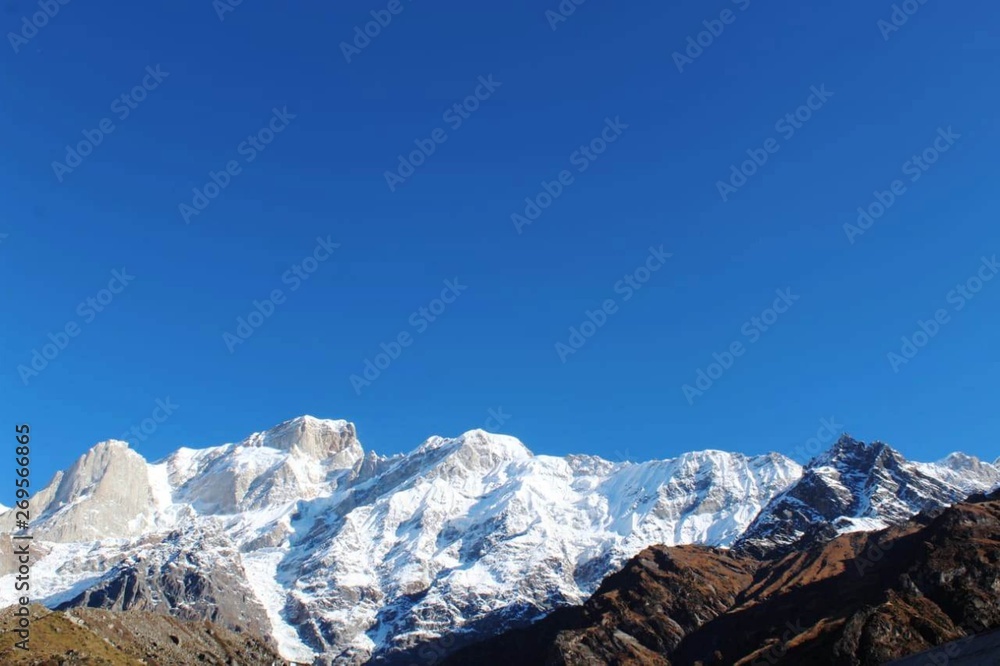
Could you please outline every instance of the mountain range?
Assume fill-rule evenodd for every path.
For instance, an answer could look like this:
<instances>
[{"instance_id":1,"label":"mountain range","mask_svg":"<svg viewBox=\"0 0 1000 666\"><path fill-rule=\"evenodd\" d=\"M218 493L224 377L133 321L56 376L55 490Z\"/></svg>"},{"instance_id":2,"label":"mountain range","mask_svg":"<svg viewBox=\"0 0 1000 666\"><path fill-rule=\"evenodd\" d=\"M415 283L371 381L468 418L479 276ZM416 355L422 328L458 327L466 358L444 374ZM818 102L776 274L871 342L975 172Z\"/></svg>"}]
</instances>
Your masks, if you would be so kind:
<instances>
[{"instance_id":1,"label":"mountain range","mask_svg":"<svg viewBox=\"0 0 1000 666\"><path fill-rule=\"evenodd\" d=\"M304 416L230 444L201 449L183 448L152 464L122 441L99 443L32 497L33 598L52 609L90 608L168 613L182 620L207 620L267 637L287 661L318 664L435 663L464 646L541 619L555 609L581 605L645 548L697 545L748 560L782 557L817 542L903 523L917 513L936 510L1000 485L1000 467L957 452L935 463L911 462L883 443L862 443L846 435L805 466L777 453L755 456L709 450L644 463L614 462L587 455L535 456L516 438L474 430L454 438L432 437L409 453L384 457L362 448L352 423ZM13 604L13 558L0 555L0 606ZM15 527L13 512L0 513L0 541L8 541Z\"/></svg>"},{"instance_id":2,"label":"mountain range","mask_svg":"<svg viewBox=\"0 0 1000 666\"><path fill-rule=\"evenodd\" d=\"M610 577L584 605L559 609L543 620L462 649L449 656L444 666L509 666L577 666L582 665L697 666L880 666L937 647L934 651L904 661L909 666L995 666L1000 661L1000 490L989 496L976 495L952 507L928 511L898 525L875 532L849 532L780 557L761 560L748 553L694 545L648 548Z\"/></svg>"}]
</instances>

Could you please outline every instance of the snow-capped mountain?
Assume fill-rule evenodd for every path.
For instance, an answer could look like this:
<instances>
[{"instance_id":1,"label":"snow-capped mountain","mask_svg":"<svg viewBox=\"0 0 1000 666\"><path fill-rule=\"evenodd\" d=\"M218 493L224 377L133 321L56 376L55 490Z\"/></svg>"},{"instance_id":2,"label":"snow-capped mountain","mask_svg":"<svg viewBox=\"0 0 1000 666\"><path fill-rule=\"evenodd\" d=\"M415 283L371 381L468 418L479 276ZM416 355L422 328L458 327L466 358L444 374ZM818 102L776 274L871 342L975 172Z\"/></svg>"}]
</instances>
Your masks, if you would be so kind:
<instances>
[{"instance_id":1,"label":"snow-capped mountain","mask_svg":"<svg viewBox=\"0 0 1000 666\"><path fill-rule=\"evenodd\" d=\"M977 458L960 452L954 452L934 463L913 463L927 475L946 482L958 488L966 495L991 489L1000 485L1000 460L992 464L981 461Z\"/></svg>"},{"instance_id":2,"label":"snow-capped mountain","mask_svg":"<svg viewBox=\"0 0 1000 666\"><path fill-rule=\"evenodd\" d=\"M963 499L972 493L990 490L1000 484L1000 468L961 453L954 453L935 463L908 462L895 450L882 442L864 443L844 435L829 450L810 461L799 480L778 496L756 518L737 542L736 547L755 554L785 552L806 536L825 530L832 533L876 530L904 521L920 511L942 507Z\"/></svg>"},{"instance_id":3,"label":"snow-capped mountain","mask_svg":"<svg viewBox=\"0 0 1000 666\"><path fill-rule=\"evenodd\" d=\"M203 449L181 449L161 461L150 464L123 442L101 442L33 498L35 562L32 581L35 598L49 605L152 609L252 628L272 637L286 658L303 662L350 664L386 659L435 642L444 648L533 619L560 605L582 603L609 573L647 546L695 543L729 547L747 531L760 544L788 539L817 521L847 518L890 522L998 481L1000 470L957 453L934 464L909 463L890 450L844 440L806 469L778 453L753 457L709 450L646 463L614 463L593 456L535 456L516 438L474 430L455 438L432 437L408 454L386 457L363 451L350 422L300 417L237 443ZM12 562L0 559L0 606L13 602ZM799 516L792 532L781 531L785 514ZM12 531L13 515L0 514L0 532Z\"/></svg>"}]
</instances>

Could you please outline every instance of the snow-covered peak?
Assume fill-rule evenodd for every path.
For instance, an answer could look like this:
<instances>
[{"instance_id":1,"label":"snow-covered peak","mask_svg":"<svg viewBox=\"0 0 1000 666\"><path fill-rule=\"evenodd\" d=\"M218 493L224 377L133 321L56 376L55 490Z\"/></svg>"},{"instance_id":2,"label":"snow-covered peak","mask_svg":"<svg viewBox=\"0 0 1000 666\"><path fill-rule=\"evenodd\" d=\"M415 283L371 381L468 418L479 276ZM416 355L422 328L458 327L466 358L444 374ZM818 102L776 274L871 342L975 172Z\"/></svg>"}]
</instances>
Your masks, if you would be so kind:
<instances>
[{"instance_id":1,"label":"snow-covered peak","mask_svg":"<svg viewBox=\"0 0 1000 666\"><path fill-rule=\"evenodd\" d=\"M533 455L521 441L512 436L490 433L481 429L476 429L465 432L454 440L460 448L469 448L481 453L494 456L499 459L510 460L523 460L529 458Z\"/></svg>"},{"instance_id":2,"label":"snow-covered peak","mask_svg":"<svg viewBox=\"0 0 1000 666\"><path fill-rule=\"evenodd\" d=\"M868 443L854 439L849 434L844 434L826 451L819 454L808 463L806 467L812 469L826 467L858 469L868 467L872 467L892 461L901 461L902 457L893 449L885 443L878 441Z\"/></svg>"},{"instance_id":3,"label":"snow-covered peak","mask_svg":"<svg viewBox=\"0 0 1000 666\"><path fill-rule=\"evenodd\" d=\"M203 513L228 515L328 494L338 486L338 479L360 468L365 455L353 424L344 420L319 419L311 416L301 416L282 423L265 431L254 433L239 443L199 450L181 449L166 460L168 480L179 499Z\"/></svg>"},{"instance_id":4,"label":"snow-covered peak","mask_svg":"<svg viewBox=\"0 0 1000 666\"><path fill-rule=\"evenodd\" d=\"M402 461L402 465L425 478L441 479L451 487L465 493L476 494L486 492L509 479L521 475L523 466L535 456L516 438L476 429L454 438L431 437Z\"/></svg>"},{"instance_id":5,"label":"snow-covered peak","mask_svg":"<svg viewBox=\"0 0 1000 666\"><path fill-rule=\"evenodd\" d=\"M875 529L899 522L918 512L947 505L965 498L968 494L988 489L1000 481L1000 471L964 454L953 454L939 463L910 462L884 442L864 443L844 434L828 451L817 456L806 466L800 479L771 503L754 521L742 536L737 546L758 553L787 550L813 529L826 525L840 531L855 531L859 529Z\"/></svg>"},{"instance_id":6,"label":"snow-covered peak","mask_svg":"<svg viewBox=\"0 0 1000 666\"><path fill-rule=\"evenodd\" d=\"M434 435L426 439L413 453L418 454L450 446L472 445L477 446L498 446L504 448L512 446L527 451L526 446L516 438L508 435L493 433L477 428L465 432L455 437L446 437Z\"/></svg>"},{"instance_id":7,"label":"snow-covered peak","mask_svg":"<svg viewBox=\"0 0 1000 666\"><path fill-rule=\"evenodd\" d=\"M64 473L57 473L51 483L33 496L34 528L37 537L54 541L68 541L131 536L151 526L154 512L147 461L124 441L107 440L99 443L82 456Z\"/></svg>"},{"instance_id":8,"label":"snow-covered peak","mask_svg":"<svg viewBox=\"0 0 1000 666\"><path fill-rule=\"evenodd\" d=\"M924 473L946 481L967 494L990 489L1000 483L1000 470L994 465L981 461L977 457L958 452L954 452L933 463L915 463Z\"/></svg>"},{"instance_id":9,"label":"snow-covered peak","mask_svg":"<svg viewBox=\"0 0 1000 666\"><path fill-rule=\"evenodd\" d=\"M355 425L345 420L319 419L308 415L304 415L284 422L266 431L252 435L241 443L246 446L259 446L273 448L281 451L300 452L317 460L324 460L350 449L352 454L364 453L357 439Z\"/></svg>"},{"instance_id":10,"label":"snow-covered peak","mask_svg":"<svg viewBox=\"0 0 1000 666\"><path fill-rule=\"evenodd\" d=\"M287 658L357 663L457 631L529 621L559 605L581 601L624 561L650 545L698 543L728 547L753 523L763 542L791 543L817 521L830 519L838 530L875 528L960 494L962 479L979 479L974 461L956 454L932 464L910 463L882 443L865 444L846 437L805 468L777 453L754 456L709 449L646 462L612 462L593 455L537 456L515 437L473 429L455 437L431 437L410 453L386 457L364 452L351 422L299 416L235 442L202 449L183 448L151 465L123 442L101 442L33 497L35 535L46 554L34 568L40 600L57 603L86 590L110 591L132 589L116 577L139 566L153 596L168 604L182 575L175 563L196 552L195 570L205 562L218 562L203 572L205 587L193 586L185 609L233 604L238 615L245 602L264 608L272 635ZM0 605L7 602L13 583L0 577ZM14 524L10 511L0 516L0 532L10 531ZM1000 471L980 463L986 475Z\"/></svg>"},{"instance_id":11,"label":"snow-covered peak","mask_svg":"<svg viewBox=\"0 0 1000 666\"><path fill-rule=\"evenodd\" d=\"M969 470L978 470L983 463L976 457L957 451L949 454L936 462L936 464L947 467L956 471Z\"/></svg>"},{"instance_id":12,"label":"snow-covered peak","mask_svg":"<svg viewBox=\"0 0 1000 666\"><path fill-rule=\"evenodd\" d=\"M476 460L480 461L479 467L490 468L502 462L510 462L530 459L533 455L521 441L512 436L490 433L481 429L473 429L453 438L432 436L414 450L411 456L462 456L472 461Z\"/></svg>"},{"instance_id":13,"label":"snow-covered peak","mask_svg":"<svg viewBox=\"0 0 1000 666\"><path fill-rule=\"evenodd\" d=\"M115 485L127 483L130 475L144 468L146 461L142 456L130 448L127 442L119 440L106 440L95 445L75 462L67 471L54 498L57 503L70 503L86 495L99 493L103 491L115 493Z\"/></svg>"},{"instance_id":14,"label":"snow-covered peak","mask_svg":"<svg viewBox=\"0 0 1000 666\"><path fill-rule=\"evenodd\" d=\"M108 439L97 443L91 448L91 452L98 450L113 450L129 449L130 445L127 441L115 439Z\"/></svg>"}]
</instances>

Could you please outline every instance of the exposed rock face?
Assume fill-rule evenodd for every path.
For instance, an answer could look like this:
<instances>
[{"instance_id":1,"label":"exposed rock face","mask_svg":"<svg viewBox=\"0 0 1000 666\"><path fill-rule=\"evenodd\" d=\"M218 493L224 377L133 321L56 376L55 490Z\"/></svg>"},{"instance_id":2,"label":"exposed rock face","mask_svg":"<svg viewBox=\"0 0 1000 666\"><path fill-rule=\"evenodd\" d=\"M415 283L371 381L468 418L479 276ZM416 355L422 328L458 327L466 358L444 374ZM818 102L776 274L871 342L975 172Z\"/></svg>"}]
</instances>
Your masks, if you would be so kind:
<instances>
[{"instance_id":1,"label":"exposed rock face","mask_svg":"<svg viewBox=\"0 0 1000 666\"><path fill-rule=\"evenodd\" d=\"M173 532L161 541L153 541L138 549L133 556L118 565L98 583L59 605L57 609L87 607L121 611L139 610L166 613L187 620L206 619L231 629L248 629L258 635L270 636L271 626L265 610L248 581L248 575L241 562L237 546L224 534L207 530L195 530L185 533Z\"/></svg>"},{"instance_id":2,"label":"exposed rock face","mask_svg":"<svg viewBox=\"0 0 1000 666\"><path fill-rule=\"evenodd\" d=\"M969 456L954 455L934 465L909 462L889 446L879 442L868 444L844 436L828 451L809 462L799 480L779 496L758 516L735 544L736 549L758 556L791 552L803 537L814 537L820 528L832 528L831 533L880 529L905 520L917 512L945 506L960 500L972 492L988 489L1000 482L1000 471ZM974 469L979 475L969 474Z\"/></svg>"},{"instance_id":3,"label":"exposed rock face","mask_svg":"<svg viewBox=\"0 0 1000 666\"><path fill-rule=\"evenodd\" d=\"M274 448L278 450L300 453L316 461L323 461L326 466L334 468L348 468L363 457L364 453L357 439L354 425L346 421L335 421L304 418L288 421L266 432L251 438L248 445Z\"/></svg>"},{"instance_id":4,"label":"exposed rock face","mask_svg":"<svg viewBox=\"0 0 1000 666\"><path fill-rule=\"evenodd\" d=\"M944 643L1000 627L1000 491L894 527L875 533L849 533L777 560L759 561L749 555L693 546L648 549L607 580L583 607L564 609L526 629L515 631L455 653L445 664L568 666L652 665L748 666L752 664L836 666L874 666Z\"/></svg>"},{"instance_id":5,"label":"exposed rock face","mask_svg":"<svg viewBox=\"0 0 1000 666\"><path fill-rule=\"evenodd\" d=\"M362 663L374 653L383 663L408 663L413 652L459 628L487 633L534 618L555 607L582 601L614 567L652 541L727 543L734 539L770 497L788 484L798 471L797 465L781 457L752 458L719 452L687 454L677 459L640 464L614 464L591 458L564 459L535 456L514 438L473 431L455 439L433 438L371 482L354 488L341 502L321 502L322 514L299 544L306 557L294 567L299 580L317 581L326 604L339 612L320 615L303 608L300 626L331 652L362 627L368 640L339 655Z\"/></svg>"},{"instance_id":6,"label":"exposed rock face","mask_svg":"<svg viewBox=\"0 0 1000 666\"><path fill-rule=\"evenodd\" d=\"M6 666L82 666L86 665L133 666L140 664L156 664L160 666L188 666L192 664L211 666L275 666L287 664L262 639L247 632L235 633L208 622L186 622L158 614L138 612L121 613L84 609L62 612L52 612L40 606L33 606L29 650L16 649L13 644L20 639L12 630L16 625L12 607L0 612L0 662Z\"/></svg>"},{"instance_id":7,"label":"exposed rock face","mask_svg":"<svg viewBox=\"0 0 1000 666\"><path fill-rule=\"evenodd\" d=\"M173 489L180 503L190 505L200 514L230 514L264 509L298 500L309 500L336 489L339 477L348 478L365 458L353 425L345 421L322 420L304 417L286 422L266 432L255 433L239 444L200 450L182 449L167 458L164 464L167 484Z\"/></svg>"},{"instance_id":8,"label":"exposed rock face","mask_svg":"<svg viewBox=\"0 0 1000 666\"><path fill-rule=\"evenodd\" d=\"M35 538L63 542L134 536L152 528L154 524L153 497L145 460L124 442L111 440L97 445L82 457L67 471L56 476L47 488L33 497L32 506L34 514L42 519L34 530ZM6 532L12 531L14 515L10 513L0 517L0 529Z\"/></svg>"},{"instance_id":9,"label":"exposed rock face","mask_svg":"<svg viewBox=\"0 0 1000 666\"><path fill-rule=\"evenodd\" d=\"M455 438L432 437L409 454L386 457L364 452L350 422L299 417L235 443L203 449L184 448L151 465L122 443L101 443L35 497L33 593L49 607L93 606L102 608L163 611L185 618L210 618L232 627L251 627L271 636L285 658L321 663L404 663L441 657L465 643L533 621L556 608L582 603L606 577L650 544L730 546L753 524L769 525L755 516L786 510L777 505L798 486L803 468L779 454L752 456L710 450L644 463L616 463L591 456L536 456L516 438L474 430ZM908 463L894 452L855 443L830 454L830 462L809 468L820 491L793 495L808 504L792 506L803 518L792 533L755 531L761 550L793 539L834 537L845 519L852 527L902 520L924 505L939 506L958 493L957 484L983 489L992 483L991 466L956 455L933 464ZM0 603L12 603L14 560L0 550ZM13 523L12 513L0 514L0 546ZM660 569L680 558L650 560ZM901 504L889 496L898 491L906 499ZM719 591L725 583L706 574ZM618 634L599 639L626 641Z\"/></svg>"}]
</instances>

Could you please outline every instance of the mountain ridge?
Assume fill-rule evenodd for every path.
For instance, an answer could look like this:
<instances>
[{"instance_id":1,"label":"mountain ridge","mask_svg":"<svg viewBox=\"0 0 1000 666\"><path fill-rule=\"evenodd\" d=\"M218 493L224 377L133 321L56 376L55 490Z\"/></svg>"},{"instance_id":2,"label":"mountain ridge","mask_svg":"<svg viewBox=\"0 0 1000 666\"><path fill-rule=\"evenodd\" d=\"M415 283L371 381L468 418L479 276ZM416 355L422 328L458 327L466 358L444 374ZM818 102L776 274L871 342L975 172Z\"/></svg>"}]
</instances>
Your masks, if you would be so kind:
<instances>
[{"instance_id":1,"label":"mountain ridge","mask_svg":"<svg viewBox=\"0 0 1000 666\"><path fill-rule=\"evenodd\" d=\"M46 605L153 609L190 619L206 617L232 627L245 625L273 637L286 659L350 664L407 652L444 637L463 636L463 626L489 633L531 621L558 607L581 603L619 566L647 546L695 543L726 547L736 544L774 501L795 488L809 470L777 452L754 456L711 449L643 463L613 462L587 455L537 456L516 438L475 429L453 438L432 436L407 454L381 456L363 448L350 421L301 416L229 444L200 449L182 448L150 464L124 442L100 442L35 496L36 584ZM948 487L948 496L961 492L940 476L967 477L970 466L1000 477L1000 470L969 457L951 456L936 463L892 463L912 478L932 478L934 489ZM13 515L0 513L0 532L11 532ZM756 535L758 546L774 535L764 531ZM0 573L11 571L0 557ZM245 598L247 611L234 608Z\"/></svg>"},{"instance_id":2,"label":"mountain ridge","mask_svg":"<svg viewBox=\"0 0 1000 666\"><path fill-rule=\"evenodd\" d=\"M751 666L755 664L835 666L875 666L940 645L952 645L942 660L915 659L905 663L948 663L970 650L991 650L978 640L950 643L964 637L990 638L985 633L1000 626L1000 568L1000 490L929 514L919 514L905 523L876 532L849 532L776 559L758 560L752 554L693 545L647 548L608 578L584 605L559 610L539 622L464 648L445 658L444 666L476 663L485 666L559 666L628 664L632 666L667 666L684 664ZM993 664L984 653L970 664Z\"/></svg>"}]
</instances>

